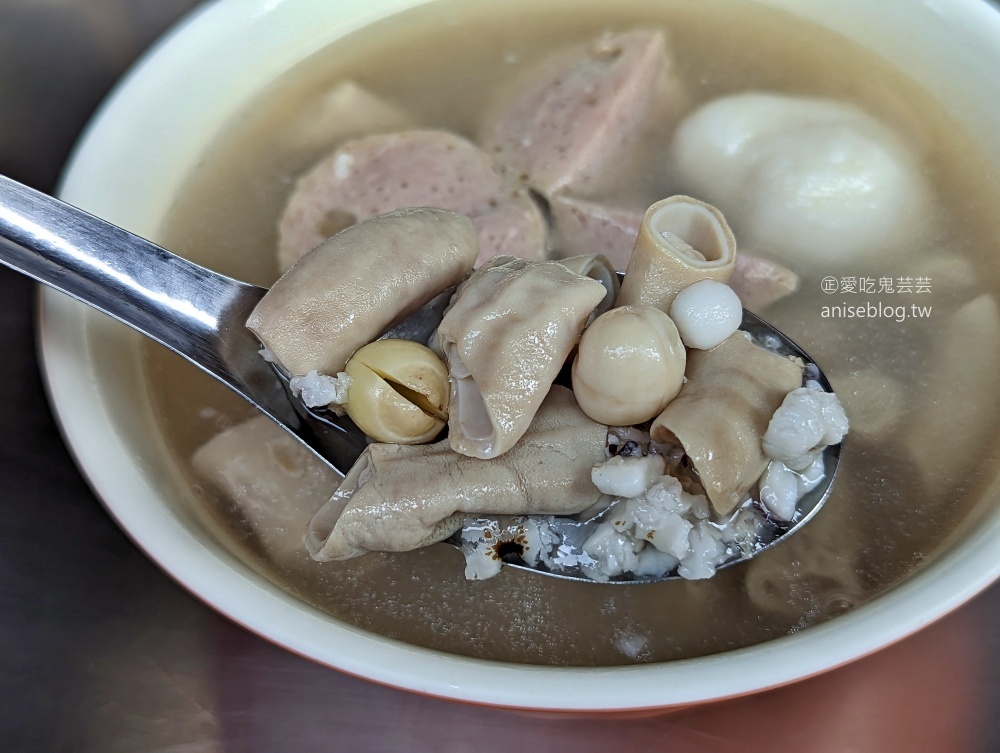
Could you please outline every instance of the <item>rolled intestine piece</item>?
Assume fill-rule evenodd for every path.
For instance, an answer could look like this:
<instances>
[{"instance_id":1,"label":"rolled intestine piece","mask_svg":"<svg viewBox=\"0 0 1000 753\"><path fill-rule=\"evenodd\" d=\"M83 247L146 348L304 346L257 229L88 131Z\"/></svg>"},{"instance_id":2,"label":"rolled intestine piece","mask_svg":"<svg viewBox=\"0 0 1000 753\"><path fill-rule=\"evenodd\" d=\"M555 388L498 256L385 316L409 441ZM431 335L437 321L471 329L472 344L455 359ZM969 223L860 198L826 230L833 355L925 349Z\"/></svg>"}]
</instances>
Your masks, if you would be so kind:
<instances>
[{"instance_id":1,"label":"rolled intestine piece","mask_svg":"<svg viewBox=\"0 0 1000 753\"><path fill-rule=\"evenodd\" d=\"M607 292L605 297L597 307L591 317L591 321L611 308L618 294L620 287L620 282L616 271L612 264L607 257L601 254L592 254L571 257L558 260L558 262L571 271L599 282L604 286Z\"/></svg>"},{"instance_id":2,"label":"rolled intestine piece","mask_svg":"<svg viewBox=\"0 0 1000 753\"><path fill-rule=\"evenodd\" d=\"M709 279L726 284L734 268L736 257L736 241L722 213L714 207L686 196L675 196L655 203L645 212L615 306L648 305L667 312L678 292L698 280Z\"/></svg>"},{"instance_id":3,"label":"rolled intestine piece","mask_svg":"<svg viewBox=\"0 0 1000 753\"><path fill-rule=\"evenodd\" d=\"M654 441L681 445L698 473L702 484L716 513L726 515L746 499L749 490L767 468L768 460L762 448L762 438L774 413L789 392L801 386L803 368L796 362L754 344L746 334L737 332L711 351L691 350L688 355L685 384L678 395L653 422L650 433Z\"/></svg>"},{"instance_id":4,"label":"rolled intestine piece","mask_svg":"<svg viewBox=\"0 0 1000 753\"><path fill-rule=\"evenodd\" d=\"M591 482L591 468L604 459L607 427L590 420L581 412L568 388L554 386L519 443L501 458L487 461L454 453L446 440L430 445L369 445L326 505L310 520L305 542L314 560L342 560L373 551L405 551L425 546L448 537L460 527L463 513L494 515L548 514L573 515L596 503L603 496Z\"/></svg>"},{"instance_id":5,"label":"rolled intestine piece","mask_svg":"<svg viewBox=\"0 0 1000 753\"><path fill-rule=\"evenodd\" d=\"M358 348L376 339L391 323L412 312L449 287L456 285L471 271L478 252L476 233L468 217L439 209L415 208L384 214L346 229L302 258L276 282L252 312L246 324L272 353L276 362L292 375L305 375L312 371L333 375L343 371L348 359Z\"/></svg>"},{"instance_id":6,"label":"rolled intestine piece","mask_svg":"<svg viewBox=\"0 0 1000 753\"><path fill-rule=\"evenodd\" d=\"M500 257L483 265L464 283L438 327L438 343L448 363L451 382L451 396L449 404L449 441L454 451L477 458L495 458L510 449L526 431L534 415L579 338L592 313L606 296L606 288L599 282L573 272L558 262L538 262Z\"/></svg>"}]
</instances>

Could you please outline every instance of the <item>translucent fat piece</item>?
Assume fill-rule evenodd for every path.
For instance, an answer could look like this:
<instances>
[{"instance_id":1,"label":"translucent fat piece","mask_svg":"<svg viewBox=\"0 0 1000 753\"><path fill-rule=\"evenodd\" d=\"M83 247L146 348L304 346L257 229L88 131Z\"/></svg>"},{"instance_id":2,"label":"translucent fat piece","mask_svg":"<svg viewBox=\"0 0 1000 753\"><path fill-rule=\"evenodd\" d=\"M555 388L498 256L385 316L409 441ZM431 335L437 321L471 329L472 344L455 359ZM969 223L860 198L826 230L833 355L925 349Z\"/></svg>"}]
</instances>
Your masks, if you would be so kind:
<instances>
[{"instance_id":1,"label":"translucent fat piece","mask_svg":"<svg viewBox=\"0 0 1000 753\"><path fill-rule=\"evenodd\" d=\"M549 206L554 232L554 244L560 254L566 256L578 254L601 254L607 257L614 269L624 271L627 266L644 213L642 209L621 208L605 203L585 200L567 196L555 196L550 199Z\"/></svg>"},{"instance_id":2,"label":"translucent fat piece","mask_svg":"<svg viewBox=\"0 0 1000 753\"><path fill-rule=\"evenodd\" d=\"M736 259L736 241L724 217L715 207L685 196L675 196L653 204L644 215L615 306L648 305L666 312L678 293L693 282L704 279L727 283L733 271Z\"/></svg>"},{"instance_id":3,"label":"translucent fat piece","mask_svg":"<svg viewBox=\"0 0 1000 753\"><path fill-rule=\"evenodd\" d=\"M389 131L395 131L411 128L416 124L413 116L398 106L378 96L352 81L341 81L321 95L286 128L278 135L283 148L306 152L317 152L328 149L345 139Z\"/></svg>"},{"instance_id":4,"label":"translucent fat piece","mask_svg":"<svg viewBox=\"0 0 1000 753\"><path fill-rule=\"evenodd\" d=\"M304 375L314 370L327 374L339 373L356 349L376 339L392 322L419 308L440 292L459 283L472 269L478 250L475 231L468 217L438 209L416 208L381 215L343 231L302 258L280 278L258 304L246 323L290 375Z\"/></svg>"},{"instance_id":5,"label":"translucent fat piece","mask_svg":"<svg viewBox=\"0 0 1000 753\"><path fill-rule=\"evenodd\" d=\"M547 198L562 193L582 197L643 192L637 183L640 165L650 159L657 137L668 132L685 95L667 50L667 42L662 32L638 30L625 33L606 33L594 41L567 48L529 68L486 110L479 142L512 173Z\"/></svg>"},{"instance_id":6,"label":"translucent fat piece","mask_svg":"<svg viewBox=\"0 0 1000 753\"><path fill-rule=\"evenodd\" d=\"M774 413L788 393L801 385L802 369L797 363L755 345L745 334L738 332L710 351L693 350L689 353L686 373L687 381L679 394L653 422L650 432L655 441L663 443L672 442L682 446L698 473L712 506L719 515L727 515L746 499L748 491L766 469L768 461L761 447L762 438Z\"/></svg>"},{"instance_id":7,"label":"translucent fat piece","mask_svg":"<svg viewBox=\"0 0 1000 753\"><path fill-rule=\"evenodd\" d=\"M934 341L935 353L928 362L929 378L917 397L910 421L899 432L923 479L928 497L939 497L970 471L995 440L995 427L983 417L984 408L995 403L1000 371L1000 309L993 295L982 294L952 313Z\"/></svg>"},{"instance_id":8,"label":"translucent fat piece","mask_svg":"<svg viewBox=\"0 0 1000 753\"><path fill-rule=\"evenodd\" d=\"M456 135L444 131L418 130L368 136L344 144L318 163L298 181L279 222L279 263L285 268L338 231L376 215L407 207L434 207L468 215L476 229L481 251L479 262L503 253L539 260L545 257L547 230L541 212L523 188L515 187L498 171L491 157L476 145Z\"/></svg>"},{"instance_id":9,"label":"translucent fat piece","mask_svg":"<svg viewBox=\"0 0 1000 753\"><path fill-rule=\"evenodd\" d=\"M603 496L590 481L591 468L604 459L607 428L590 420L579 410L570 390L557 386L552 389L519 444L499 459L486 461L456 454L445 440L432 445L412 446L372 444L367 448L328 503L315 516L309 524L306 543L314 560L348 559L372 551L408 551L446 538L460 527L463 513L488 514L575 514L595 504Z\"/></svg>"},{"instance_id":10,"label":"translucent fat piece","mask_svg":"<svg viewBox=\"0 0 1000 753\"><path fill-rule=\"evenodd\" d=\"M248 527L258 547L271 560L280 564L305 560L304 534L309 521L337 486L338 477L300 443L265 416L257 416L218 434L197 450L193 457L193 469L203 481L221 494L238 519Z\"/></svg>"},{"instance_id":11,"label":"translucent fat piece","mask_svg":"<svg viewBox=\"0 0 1000 753\"><path fill-rule=\"evenodd\" d=\"M473 457L494 458L511 449L527 429L535 413L579 338L592 312L607 295L603 284L570 271L560 263L499 259L480 268L465 282L439 326L438 340L448 363L453 386L449 408L449 440L454 451Z\"/></svg>"}]
</instances>

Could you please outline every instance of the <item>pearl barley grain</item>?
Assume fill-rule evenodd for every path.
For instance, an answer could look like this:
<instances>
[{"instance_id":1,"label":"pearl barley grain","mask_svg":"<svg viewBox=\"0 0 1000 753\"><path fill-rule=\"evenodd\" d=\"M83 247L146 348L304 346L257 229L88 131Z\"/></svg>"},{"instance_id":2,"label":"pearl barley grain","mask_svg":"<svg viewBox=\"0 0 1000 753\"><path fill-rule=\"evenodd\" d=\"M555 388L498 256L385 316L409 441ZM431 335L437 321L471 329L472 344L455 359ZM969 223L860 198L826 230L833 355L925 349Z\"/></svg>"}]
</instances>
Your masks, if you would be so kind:
<instances>
[{"instance_id":1,"label":"pearl barley grain","mask_svg":"<svg viewBox=\"0 0 1000 753\"><path fill-rule=\"evenodd\" d=\"M742 321L742 306L737 294L727 285L713 280L703 279L690 285L678 293L671 306L669 313L676 326L685 345L694 349L710 350L723 342L738 329Z\"/></svg>"}]
</instances>

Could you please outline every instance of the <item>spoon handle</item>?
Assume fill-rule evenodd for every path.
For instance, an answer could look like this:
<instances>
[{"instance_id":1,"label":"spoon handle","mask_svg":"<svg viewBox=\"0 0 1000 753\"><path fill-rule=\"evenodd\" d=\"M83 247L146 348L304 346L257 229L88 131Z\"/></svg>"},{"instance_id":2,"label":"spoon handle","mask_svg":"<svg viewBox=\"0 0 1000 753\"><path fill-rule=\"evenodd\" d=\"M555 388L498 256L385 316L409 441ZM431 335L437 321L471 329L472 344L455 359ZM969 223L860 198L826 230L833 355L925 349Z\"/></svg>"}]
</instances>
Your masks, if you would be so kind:
<instances>
[{"instance_id":1,"label":"spoon handle","mask_svg":"<svg viewBox=\"0 0 1000 753\"><path fill-rule=\"evenodd\" d=\"M266 291L207 270L131 233L6 177L0 175L0 263L10 267L86 303L127 324L191 360L234 387L230 365L220 354L219 339L222 326L249 311Z\"/></svg>"},{"instance_id":2,"label":"spoon handle","mask_svg":"<svg viewBox=\"0 0 1000 753\"><path fill-rule=\"evenodd\" d=\"M352 465L365 443L357 428L319 420L290 400L279 376L259 354L260 344L245 326L246 319L267 290L207 270L118 227L6 177L0 175L0 263L102 311L173 350L224 383L304 443L337 472Z\"/></svg>"}]
</instances>

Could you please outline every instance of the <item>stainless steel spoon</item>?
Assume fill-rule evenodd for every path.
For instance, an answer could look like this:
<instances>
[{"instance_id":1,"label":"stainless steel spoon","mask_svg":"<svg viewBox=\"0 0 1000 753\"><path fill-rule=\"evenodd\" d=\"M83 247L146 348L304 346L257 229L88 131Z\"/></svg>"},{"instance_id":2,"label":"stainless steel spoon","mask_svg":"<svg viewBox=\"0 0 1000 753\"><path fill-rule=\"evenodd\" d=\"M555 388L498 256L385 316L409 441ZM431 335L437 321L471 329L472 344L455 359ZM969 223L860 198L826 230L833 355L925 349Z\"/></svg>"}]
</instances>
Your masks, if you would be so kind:
<instances>
[{"instance_id":1,"label":"stainless steel spoon","mask_svg":"<svg viewBox=\"0 0 1000 753\"><path fill-rule=\"evenodd\" d=\"M352 465L366 441L355 427L315 419L288 397L279 375L259 355L260 344L245 325L247 317L267 290L219 274L192 263L140 237L6 177L0 175L0 262L98 309L164 345L224 383L305 444L337 472Z\"/></svg>"},{"instance_id":2,"label":"stainless steel spoon","mask_svg":"<svg viewBox=\"0 0 1000 753\"><path fill-rule=\"evenodd\" d=\"M267 290L222 275L185 260L156 245L107 222L0 175L0 263L110 315L174 351L225 384L298 439L341 476L365 449L366 438L350 421L321 410L309 410L289 393L286 379L259 356L260 344L245 326L247 317ZM800 502L796 524L778 533L775 542L801 528L828 498L839 463L840 445L826 450L826 479ZM448 296L443 294L387 334L425 341L439 321ZM813 362L793 341L749 312L744 313L743 328L771 349ZM558 572L519 564L513 551L507 564L552 576L592 582L586 575L568 570ZM811 376L830 392L829 382L816 366ZM618 579L610 582L631 583L665 579ZM566 521L565 525L586 527L593 521Z\"/></svg>"}]
</instances>

